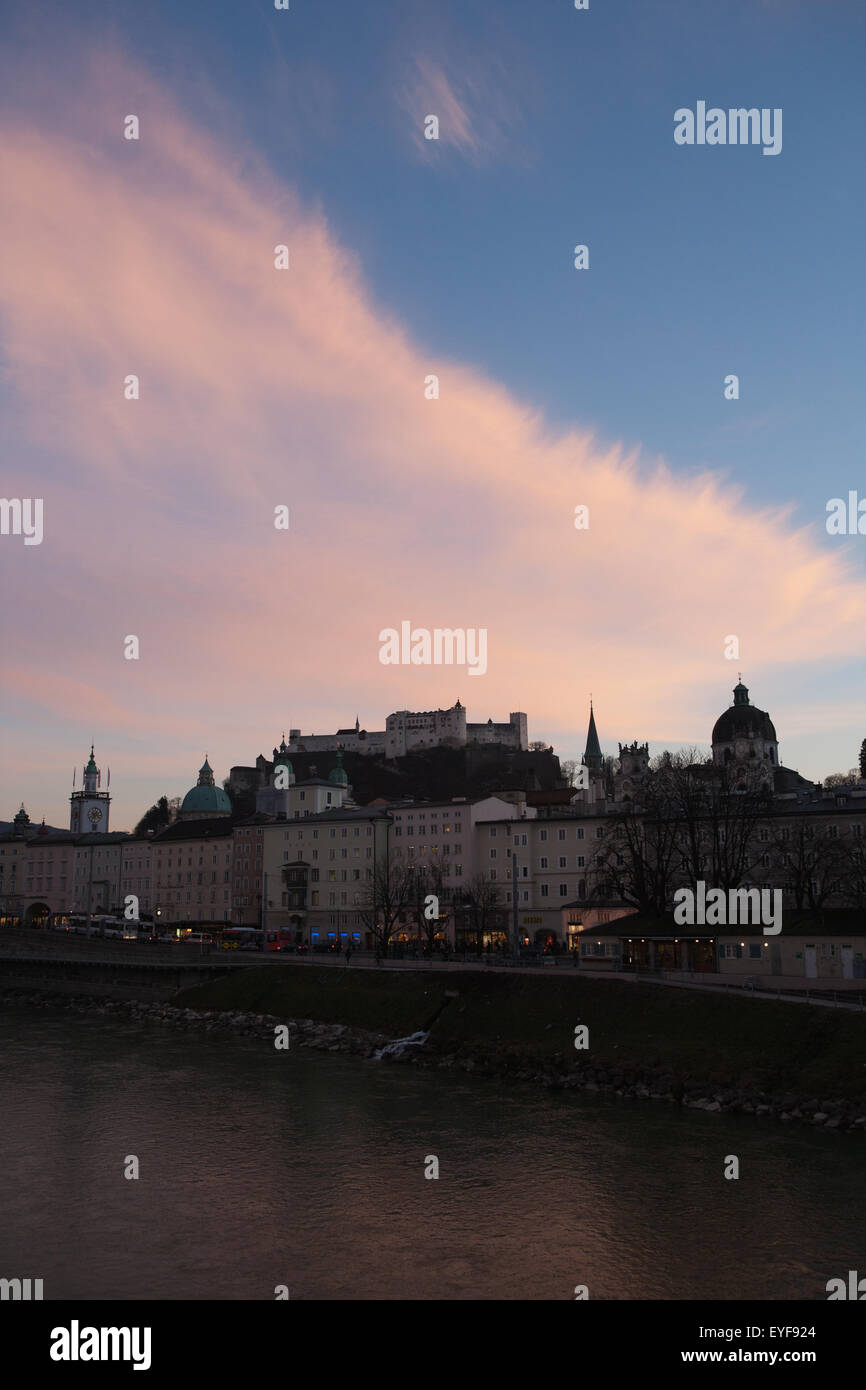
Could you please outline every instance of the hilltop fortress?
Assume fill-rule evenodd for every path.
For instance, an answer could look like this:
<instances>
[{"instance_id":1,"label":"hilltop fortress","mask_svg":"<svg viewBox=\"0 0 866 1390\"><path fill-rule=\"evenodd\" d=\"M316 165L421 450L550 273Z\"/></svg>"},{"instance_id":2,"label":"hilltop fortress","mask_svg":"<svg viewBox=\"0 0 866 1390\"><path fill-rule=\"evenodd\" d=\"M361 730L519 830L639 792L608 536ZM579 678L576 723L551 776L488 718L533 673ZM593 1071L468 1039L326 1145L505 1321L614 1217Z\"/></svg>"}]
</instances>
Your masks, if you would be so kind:
<instances>
[{"instance_id":1,"label":"hilltop fortress","mask_svg":"<svg viewBox=\"0 0 866 1390\"><path fill-rule=\"evenodd\" d=\"M412 750L440 746L456 748L472 744L497 744L523 751L528 749L527 715L517 711L510 714L508 723L495 723L491 718L485 723L468 723L465 708L458 699L453 708L422 712L398 711L387 716L385 730L371 732L361 729L357 717L354 728L338 729L335 734L303 735L299 729L290 729L288 743L273 752L303 753L343 751L389 758L403 757Z\"/></svg>"}]
</instances>

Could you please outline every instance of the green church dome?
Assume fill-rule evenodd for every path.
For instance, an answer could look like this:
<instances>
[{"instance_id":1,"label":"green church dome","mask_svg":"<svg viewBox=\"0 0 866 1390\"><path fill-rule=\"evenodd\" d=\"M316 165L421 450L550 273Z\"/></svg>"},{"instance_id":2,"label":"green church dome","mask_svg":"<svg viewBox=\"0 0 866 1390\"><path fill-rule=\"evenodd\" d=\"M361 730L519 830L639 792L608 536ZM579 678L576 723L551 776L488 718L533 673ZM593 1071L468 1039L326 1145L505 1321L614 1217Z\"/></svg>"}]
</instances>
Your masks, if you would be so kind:
<instances>
[{"instance_id":1,"label":"green church dome","mask_svg":"<svg viewBox=\"0 0 866 1390\"><path fill-rule=\"evenodd\" d=\"M197 785L190 790L184 798L181 807L181 814L196 813L231 813L232 807L228 796L224 790L215 786Z\"/></svg>"},{"instance_id":2,"label":"green church dome","mask_svg":"<svg viewBox=\"0 0 866 1390\"><path fill-rule=\"evenodd\" d=\"M337 757L337 766L329 773L329 781L336 784L344 786L348 786L348 778L346 773L342 766L342 753L338 750Z\"/></svg>"},{"instance_id":3,"label":"green church dome","mask_svg":"<svg viewBox=\"0 0 866 1390\"><path fill-rule=\"evenodd\" d=\"M180 816L196 815L231 814L232 808L229 797L223 789L216 786L213 772L206 756L205 761L199 772L198 784L189 791L184 798L180 810Z\"/></svg>"}]
</instances>

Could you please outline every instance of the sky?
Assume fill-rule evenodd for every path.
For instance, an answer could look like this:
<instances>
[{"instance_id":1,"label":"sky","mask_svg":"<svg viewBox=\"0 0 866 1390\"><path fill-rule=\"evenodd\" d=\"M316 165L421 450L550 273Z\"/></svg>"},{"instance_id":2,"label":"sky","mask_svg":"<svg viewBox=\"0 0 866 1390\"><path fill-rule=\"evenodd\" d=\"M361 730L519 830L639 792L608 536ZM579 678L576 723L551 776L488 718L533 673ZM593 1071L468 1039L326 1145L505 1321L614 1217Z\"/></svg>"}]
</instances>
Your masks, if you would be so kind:
<instances>
[{"instance_id":1,"label":"sky","mask_svg":"<svg viewBox=\"0 0 866 1390\"><path fill-rule=\"evenodd\" d=\"M865 8L856 0L594 0L580 13L566 0L427 0L251 3L9 3L0 66L0 434L4 498L43 499L42 543L0 534L3 820L24 803L32 819L67 826L72 774L95 744L99 767L112 770L112 829L130 828L158 795L184 795L207 753L218 780L277 744L284 730L382 729L388 712L466 705L470 722L526 711L530 735L579 760L592 696L603 750L616 754L618 740L704 747L739 675L776 724L782 762L815 779L854 767L865 731L866 534L827 534L827 502L866 494L863 442ZM698 105L782 110L782 150L674 143L675 111ZM411 625L487 631L487 668L381 664L381 631ZM575 269L575 246L589 247L589 268ZM127 115L138 116L138 139L124 139ZM575 507L588 507L589 528L575 528Z\"/></svg>"}]
</instances>

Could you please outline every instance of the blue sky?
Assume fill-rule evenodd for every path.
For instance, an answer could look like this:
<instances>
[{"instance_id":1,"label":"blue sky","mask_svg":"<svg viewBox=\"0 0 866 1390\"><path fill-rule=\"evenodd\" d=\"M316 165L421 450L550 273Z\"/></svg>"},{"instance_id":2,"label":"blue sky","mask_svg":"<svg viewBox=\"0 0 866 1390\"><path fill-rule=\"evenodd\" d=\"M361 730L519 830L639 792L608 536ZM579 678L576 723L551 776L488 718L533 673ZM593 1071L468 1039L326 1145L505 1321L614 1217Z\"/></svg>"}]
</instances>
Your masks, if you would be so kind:
<instances>
[{"instance_id":1,"label":"blue sky","mask_svg":"<svg viewBox=\"0 0 866 1390\"><path fill-rule=\"evenodd\" d=\"M759 502L793 502L804 524L822 516L829 488L841 493L864 479L862 397L866 277L862 272L866 138L866 7L858 3L739 0L594 0L588 12L575 12L566 0L402 0L398 3L294 0L289 12L277 12L264 1L188 0L183 4L120 0L76 5L76 25L117 39L163 78L191 113L208 108L203 88L212 85L231 105L248 140L313 203L319 201L344 244L358 252L369 285L423 344L481 365L560 426L579 418L606 439L627 441L686 470L706 465L725 471ZM394 90L420 51L478 87L477 110L495 96L496 146L476 162L446 149L407 163L410 117L394 100ZM701 99L719 105L783 108L783 154L772 159L751 148L682 149L673 145L673 110ZM575 273L570 248L579 241L590 245L591 273ZM724 401L720 382L729 371L740 376L740 402Z\"/></svg>"},{"instance_id":2,"label":"blue sky","mask_svg":"<svg viewBox=\"0 0 866 1390\"><path fill-rule=\"evenodd\" d=\"M639 450L644 469L660 457L684 481L708 470L741 490L750 511L786 509L819 550L845 554L851 575L866 580L866 536L840 542L823 533L826 499L866 488L863 444L864 294L863 270L866 6L793 0L592 0L589 12L576 12L568 0L401 0L397 3L297 0L281 13L262 0L78 2L73 13L57 4L11 6L10 53L21 56L21 84L8 87L5 105L26 107L28 69L58 70L56 109L43 114L64 124L62 73L65 41L114 45L160 82L194 125L207 130L242 179L246 150L323 217L380 316L391 319L432 362L457 361L504 387L553 442L573 427L593 432L599 446ZM866 722L850 713L864 687L864 645L856 640L828 666L805 646L796 665L761 669L770 651L744 653L741 663L756 702L773 713L782 699L801 702L779 729L784 760L816 776L853 765ZM674 110L701 100L720 107L783 108L783 150L766 158L758 147L680 148L673 142ZM575 656L575 707L537 729L565 756L581 755L586 690L600 682ZM467 124L461 139L445 118L439 144L419 139L420 125L442 93L442 77ZM827 698L828 682L847 693L839 734L826 719L816 748L811 713ZM717 671L718 697L707 700L706 736L736 677L735 665ZM608 727L603 704L598 713L602 742L645 735L637 710L631 727ZM347 497L364 491L348 457L341 461ZM591 270L573 270L572 247L589 244ZM740 401L723 399L727 373L740 376ZM674 567L678 551L661 534L657 554ZM346 681L346 718L355 714L351 680ZM496 704L469 717L508 717ZM378 728L396 699L365 721ZM643 621L636 592L634 626Z\"/></svg>"}]
</instances>

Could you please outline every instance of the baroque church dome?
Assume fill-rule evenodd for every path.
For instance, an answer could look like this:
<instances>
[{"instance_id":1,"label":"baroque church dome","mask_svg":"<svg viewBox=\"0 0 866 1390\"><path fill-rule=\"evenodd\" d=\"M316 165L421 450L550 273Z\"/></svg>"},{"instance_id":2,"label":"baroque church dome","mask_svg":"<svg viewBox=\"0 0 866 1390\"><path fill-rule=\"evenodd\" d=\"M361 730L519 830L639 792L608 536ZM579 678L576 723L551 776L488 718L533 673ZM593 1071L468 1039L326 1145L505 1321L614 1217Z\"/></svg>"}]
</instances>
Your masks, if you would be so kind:
<instances>
[{"instance_id":1,"label":"baroque church dome","mask_svg":"<svg viewBox=\"0 0 866 1390\"><path fill-rule=\"evenodd\" d=\"M730 743L739 738L758 738L771 743L777 743L776 731L768 713L757 708L749 703L748 690L740 681L734 689L734 704L719 717L714 726L711 740L713 745Z\"/></svg>"},{"instance_id":2,"label":"baroque church dome","mask_svg":"<svg viewBox=\"0 0 866 1390\"><path fill-rule=\"evenodd\" d=\"M180 816L201 816L231 814L232 809L230 800L225 791L215 785L213 772L206 757L205 761L199 773L198 783L185 796L180 809Z\"/></svg>"}]
</instances>

